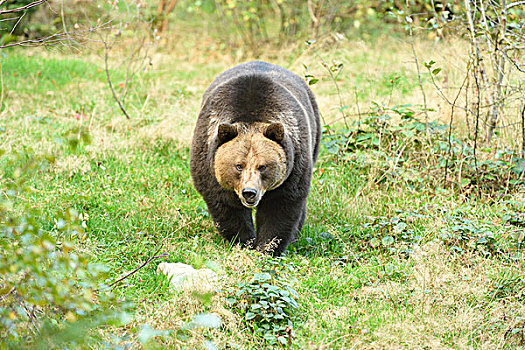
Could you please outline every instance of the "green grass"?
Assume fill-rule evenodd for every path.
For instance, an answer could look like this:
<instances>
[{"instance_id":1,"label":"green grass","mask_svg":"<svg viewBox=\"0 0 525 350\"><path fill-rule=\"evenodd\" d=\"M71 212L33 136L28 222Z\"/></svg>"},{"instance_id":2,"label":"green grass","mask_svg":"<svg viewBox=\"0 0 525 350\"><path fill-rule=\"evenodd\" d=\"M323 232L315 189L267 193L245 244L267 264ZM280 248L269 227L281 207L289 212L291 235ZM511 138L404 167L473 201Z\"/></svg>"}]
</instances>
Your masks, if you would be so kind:
<instances>
[{"instance_id":1,"label":"green grass","mask_svg":"<svg viewBox=\"0 0 525 350\"><path fill-rule=\"evenodd\" d=\"M0 60L4 74L4 82L11 91L21 92L38 93L44 91L57 91L72 83L73 79L77 79L100 82L105 80L105 72L99 68L84 61L72 58L61 58L53 57L49 58L35 57L29 57L20 52L14 51L7 51Z\"/></svg>"},{"instance_id":2,"label":"green grass","mask_svg":"<svg viewBox=\"0 0 525 350\"><path fill-rule=\"evenodd\" d=\"M113 281L137 267L154 255L167 254L166 258L157 259L118 284L115 290L121 300L136 301L134 320L129 326L107 330L114 334L135 333L143 322L157 329L175 331L195 313L209 311L219 313L224 318L224 327L214 330L191 331L182 341L174 332L157 340L166 347L202 348L206 338L225 348L229 342L243 349L268 348L268 344L251 336L244 327L241 319L229 310L220 292L209 302L170 290L165 280L155 272L159 262L183 262L197 267L210 266L224 276L223 288L232 287L265 267L256 253L230 246L216 233L203 201L193 187L189 174L188 138L159 133L167 128L192 127L205 86L227 65L217 64L202 68L197 66L168 70L163 65L136 79L129 107L136 117L128 122L120 115L103 84L105 77L99 66L81 57L65 59L36 54L29 58L10 52L2 61L6 96L0 136L7 135L0 147L10 152L27 149L36 154L53 153L57 161L41 170L31 179L32 194L26 200L41 213L42 228L52 231L57 214L71 207L86 216L86 236L74 238L78 249L88 254L93 261L108 265ZM416 188L407 185L402 179L374 185L370 174L374 164L362 168L355 162L335 158L323 148L314 174L306 224L298 241L289 250L284 261L296 267L289 275L291 283L299 294L297 311L293 314L293 349L392 348L488 348L502 343L506 331L525 315L522 303L523 274L505 264L517 265L523 261L508 233L512 228L501 218L524 208L519 195L509 195L509 201L479 201L472 197L463 197L451 191L426 187ZM447 220L454 213L476 224L488 224L503 252L489 254L467 242L442 240L442 232L458 233ZM395 68L370 76L362 75L357 78L363 91L359 98L387 98L391 92L390 79L400 75L399 84L394 87L396 98L412 93L416 86L413 73L400 74ZM380 245L372 246L372 238L394 233L373 218L396 218L406 224L406 230L396 237L394 248L410 247L409 254ZM74 112L88 103L92 121L75 119ZM78 130L88 131L92 141L80 140L77 148L71 148L70 141L77 139ZM3 174L12 171L5 155L0 164ZM23 96L34 96L34 104L26 105ZM322 84L317 91L318 96L330 88ZM115 77L125 76L122 68L115 70ZM34 82L29 90L23 88L28 80ZM80 77L82 89L72 80ZM356 54L347 47L348 58ZM332 107L322 105L323 112Z\"/></svg>"}]
</instances>

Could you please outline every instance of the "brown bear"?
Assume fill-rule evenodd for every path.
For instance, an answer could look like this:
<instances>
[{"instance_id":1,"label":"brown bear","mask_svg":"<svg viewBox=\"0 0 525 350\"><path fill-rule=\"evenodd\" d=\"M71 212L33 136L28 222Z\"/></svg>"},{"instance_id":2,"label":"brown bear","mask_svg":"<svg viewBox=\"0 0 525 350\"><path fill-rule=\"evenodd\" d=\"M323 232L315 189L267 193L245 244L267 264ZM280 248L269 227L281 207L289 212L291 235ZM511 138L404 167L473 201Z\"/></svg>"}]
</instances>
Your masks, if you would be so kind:
<instances>
[{"instance_id":1,"label":"brown bear","mask_svg":"<svg viewBox=\"0 0 525 350\"><path fill-rule=\"evenodd\" d=\"M286 69L269 63L255 61L242 64L228 70L218 76L205 92L194 132L191 150L190 170L196 188L205 200L209 211L221 235L229 240L247 245L254 244L257 249L279 255L295 240L304 223L306 215L306 203L309 192L313 168L318 155L321 132L318 108L312 92L302 79ZM252 211L256 207L256 235L252 218Z\"/></svg>"}]
</instances>

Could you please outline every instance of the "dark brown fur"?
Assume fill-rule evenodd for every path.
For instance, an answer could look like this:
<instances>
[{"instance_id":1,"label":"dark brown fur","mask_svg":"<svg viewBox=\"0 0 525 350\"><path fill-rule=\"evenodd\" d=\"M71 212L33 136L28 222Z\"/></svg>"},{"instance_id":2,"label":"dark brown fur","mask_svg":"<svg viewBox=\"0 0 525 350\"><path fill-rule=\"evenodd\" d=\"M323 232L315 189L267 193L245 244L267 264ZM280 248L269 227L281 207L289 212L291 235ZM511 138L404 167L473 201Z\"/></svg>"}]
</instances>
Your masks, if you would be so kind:
<instances>
[{"instance_id":1,"label":"dark brown fur","mask_svg":"<svg viewBox=\"0 0 525 350\"><path fill-rule=\"evenodd\" d=\"M273 253L279 256L296 237L303 225L306 215L306 202L309 191L313 167L317 157L321 132L317 105L311 91L301 78L280 67L262 62L249 62L230 69L216 78L205 93L193 137L190 167L195 186L204 199L219 231L225 238L246 244L255 239L255 247L265 251L270 242L274 240ZM244 200L242 191L247 188L257 190L257 196L252 204ZM257 227L257 236L254 229L251 206L254 202L257 207L256 217Z\"/></svg>"}]
</instances>

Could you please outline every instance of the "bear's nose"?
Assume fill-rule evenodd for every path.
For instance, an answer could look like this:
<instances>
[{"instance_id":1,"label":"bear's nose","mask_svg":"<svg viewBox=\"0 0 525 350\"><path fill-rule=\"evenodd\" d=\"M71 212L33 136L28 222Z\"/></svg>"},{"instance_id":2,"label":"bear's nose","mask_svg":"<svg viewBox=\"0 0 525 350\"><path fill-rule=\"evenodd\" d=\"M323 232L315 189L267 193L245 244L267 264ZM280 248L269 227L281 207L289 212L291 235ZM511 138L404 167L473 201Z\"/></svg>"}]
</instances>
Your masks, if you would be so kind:
<instances>
[{"instance_id":1,"label":"bear's nose","mask_svg":"<svg viewBox=\"0 0 525 350\"><path fill-rule=\"evenodd\" d=\"M250 188L246 188L242 190L242 195L244 198L248 203L252 203L256 201L255 200L257 194L257 190Z\"/></svg>"}]
</instances>

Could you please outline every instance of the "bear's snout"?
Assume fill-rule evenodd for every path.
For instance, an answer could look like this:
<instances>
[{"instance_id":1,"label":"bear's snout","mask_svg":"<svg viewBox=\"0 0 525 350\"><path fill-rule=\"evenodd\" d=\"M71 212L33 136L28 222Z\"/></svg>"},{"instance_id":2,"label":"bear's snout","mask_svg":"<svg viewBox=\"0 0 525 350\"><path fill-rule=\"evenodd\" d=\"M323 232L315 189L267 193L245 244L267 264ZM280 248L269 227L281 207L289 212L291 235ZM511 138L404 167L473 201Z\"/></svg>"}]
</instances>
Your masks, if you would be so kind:
<instances>
[{"instance_id":1,"label":"bear's snout","mask_svg":"<svg viewBox=\"0 0 525 350\"><path fill-rule=\"evenodd\" d=\"M263 190L255 188L252 188L255 186L251 186L249 185L238 192L239 199L240 199L242 204L246 207L248 208L252 208L256 207L261 199L264 192Z\"/></svg>"},{"instance_id":2,"label":"bear's snout","mask_svg":"<svg viewBox=\"0 0 525 350\"><path fill-rule=\"evenodd\" d=\"M242 190L242 195L247 203L248 204L252 205L255 204L257 195L257 190L255 189L250 188L246 188Z\"/></svg>"}]
</instances>

